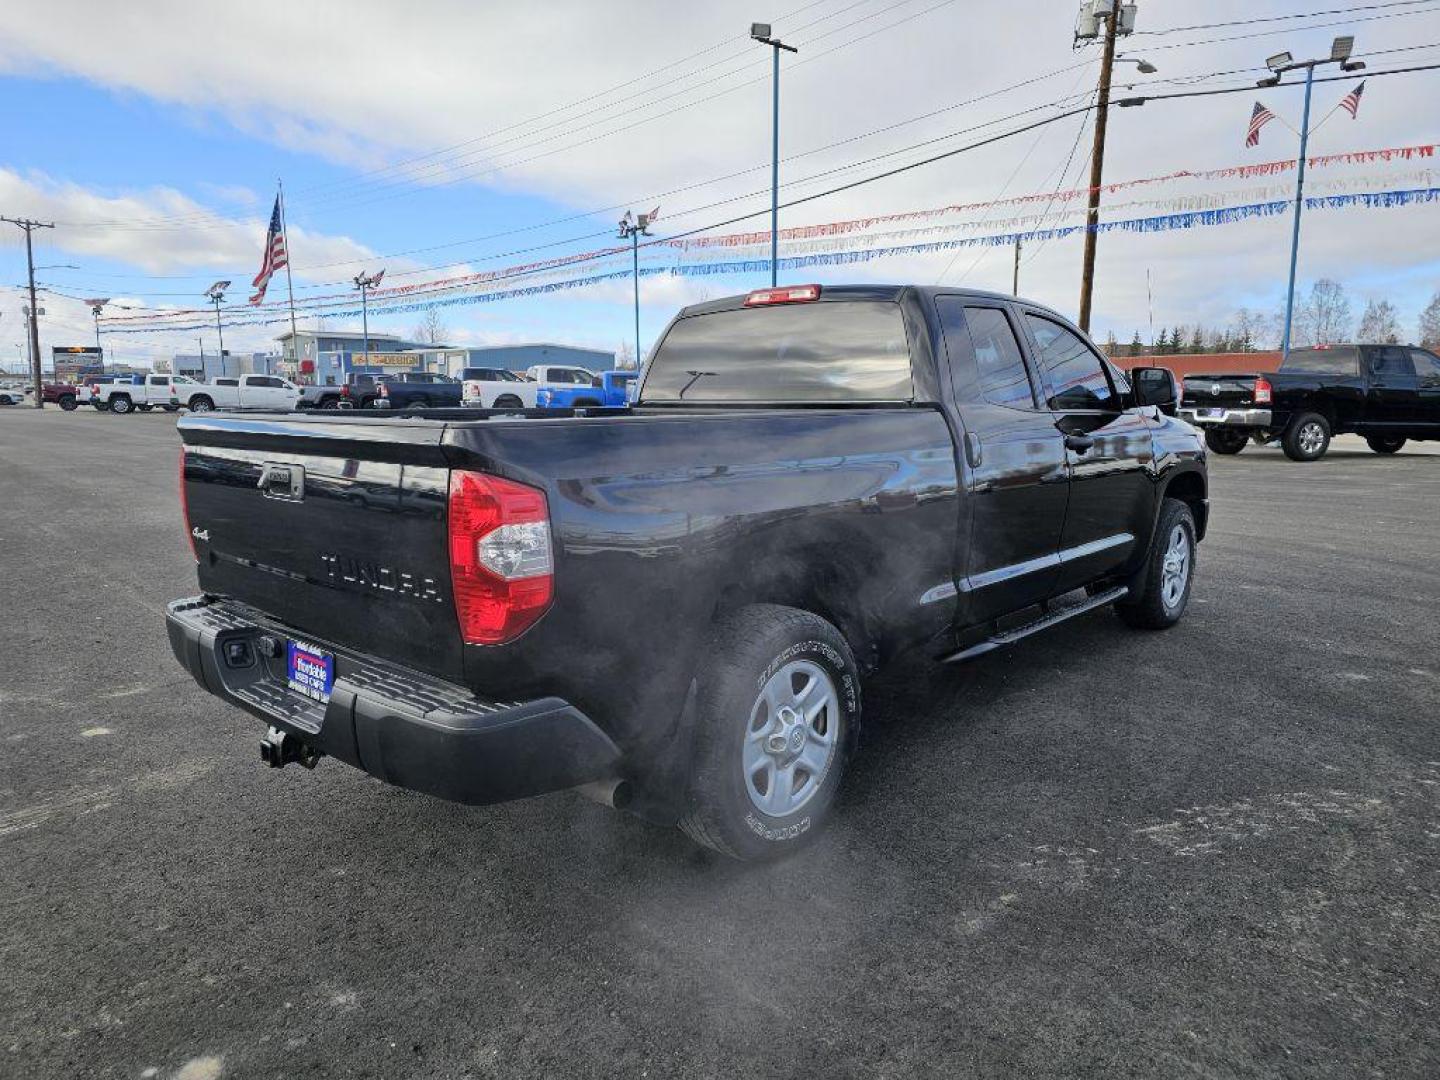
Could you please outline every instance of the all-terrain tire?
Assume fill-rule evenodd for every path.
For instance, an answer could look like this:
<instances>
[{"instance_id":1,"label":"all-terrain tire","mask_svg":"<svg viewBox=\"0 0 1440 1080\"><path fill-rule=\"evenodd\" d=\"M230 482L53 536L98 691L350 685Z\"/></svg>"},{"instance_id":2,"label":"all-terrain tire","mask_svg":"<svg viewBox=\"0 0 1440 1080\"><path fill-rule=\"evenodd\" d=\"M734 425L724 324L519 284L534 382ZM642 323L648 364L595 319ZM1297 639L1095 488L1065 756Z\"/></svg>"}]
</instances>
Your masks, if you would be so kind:
<instances>
[{"instance_id":1,"label":"all-terrain tire","mask_svg":"<svg viewBox=\"0 0 1440 1080\"><path fill-rule=\"evenodd\" d=\"M678 824L696 842L740 860L765 860L783 857L813 839L829 820L847 760L858 734L861 707L859 672L848 644L836 628L817 615L794 608L764 604L745 607L724 615L713 625L697 686L695 748L688 811ZM769 795L777 796L769 805L786 812L773 813L761 805ZM746 774L755 755L762 760L757 770Z\"/></svg>"},{"instance_id":2,"label":"all-terrain tire","mask_svg":"<svg viewBox=\"0 0 1440 1080\"><path fill-rule=\"evenodd\" d=\"M1194 517L1188 505L1178 499L1166 498L1163 502L1145 565L1131 586L1132 594L1115 605L1117 613L1128 626L1143 629L1165 629L1178 623L1185 613L1193 585L1197 547Z\"/></svg>"},{"instance_id":3,"label":"all-terrain tire","mask_svg":"<svg viewBox=\"0 0 1440 1080\"><path fill-rule=\"evenodd\" d=\"M1331 440L1331 427L1329 422L1322 414L1315 412L1305 412L1296 416L1288 426L1281 440L1284 452L1292 461L1307 462L1318 460L1325 455Z\"/></svg>"},{"instance_id":4,"label":"all-terrain tire","mask_svg":"<svg viewBox=\"0 0 1440 1080\"><path fill-rule=\"evenodd\" d=\"M190 399L187 406L192 413L199 413L214 411L214 403L211 398L203 394L199 394Z\"/></svg>"}]
</instances>

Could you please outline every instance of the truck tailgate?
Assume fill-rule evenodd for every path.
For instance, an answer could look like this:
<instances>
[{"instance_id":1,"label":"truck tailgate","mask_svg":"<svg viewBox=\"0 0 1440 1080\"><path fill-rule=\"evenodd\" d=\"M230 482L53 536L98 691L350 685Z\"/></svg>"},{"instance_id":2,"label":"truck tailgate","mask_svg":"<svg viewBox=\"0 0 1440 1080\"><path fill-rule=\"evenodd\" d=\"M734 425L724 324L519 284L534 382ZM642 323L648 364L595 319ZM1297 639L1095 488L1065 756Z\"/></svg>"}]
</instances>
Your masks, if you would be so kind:
<instances>
[{"instance_id":1,"label":"truck tailgate","mask_svg":"<svg viewBox=\"0 0 1440 1080\"><path fill-rule=\"evenodd\" d=\"M184 443L181 481L203 589L238 599L265 612L319 646L330 643L363 652L376 652L444 678L462 678L462 649L450 587L446 516L448 471L441 445L444 423L372 417L241 418L206 415L183 418L179 426Z\"/></svg>"},{"instance_id":2,"label":"truck tailgate","mask_svg":"<svg viewBox=\"0 0 1440 1080\"><path fill-rule=\"evenodd\" d=\"M1202 374L1184 375L1184 390L1181 403L1186 407L1203 408L1229 408L1253 405L1257 373Z\"/></svg>"}]
</instances>

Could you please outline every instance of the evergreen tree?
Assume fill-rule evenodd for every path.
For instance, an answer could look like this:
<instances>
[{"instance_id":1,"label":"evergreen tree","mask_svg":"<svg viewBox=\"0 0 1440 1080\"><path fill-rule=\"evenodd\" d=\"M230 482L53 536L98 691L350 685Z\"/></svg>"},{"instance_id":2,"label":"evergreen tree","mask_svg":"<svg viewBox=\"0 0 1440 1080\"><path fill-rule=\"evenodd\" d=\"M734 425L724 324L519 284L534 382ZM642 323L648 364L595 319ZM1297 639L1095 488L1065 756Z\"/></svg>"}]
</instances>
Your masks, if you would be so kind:
<instances>
[{"instance_id":1,"label":"evergreen tree","mask_svg":"<svg viewBox=\"0 0 1440 1080\"><path fill-rule=\"evenodd\" d=\"M1197 323L1191 335L1188 352L1192 354L1199 354L1205 352L1204 332L1201 326Z\"/></svg>"},{"instance_id":2,"label":"evergreen tree","mask_svg":"<svg viewBox=\"0 0 1440 1080\"><path fill-rule=\"evenodd\" d=\"M1162 328L1158 341L1156 342L1154 350L1157 355L1166 355L1169 351L1169 341L1166 329Z\"/></svg>"},{"instance_id":3,"label":"evergreen tree","mask_svg":"<svg viewBox=\"0 0 1440 1080\"><path fill-rule=\"evenodd\" d=\"M1136 357L1143 355L1144 346L1140 335L1137 329L1134 333L1129 346L1129 356ZM1440 300L1439 296L1436 300Z\"/></svg>"},{"instance_id":4,"label":"evergreen tree","mask_svg":"<svg viewBox=\"0 0 1440 1080\"><path fill-rule=\"evenodd\" d=\"M1170 341L1170 354L1177 354L1181 352L1184 335L1184 326L1176 326L1172 331Z\"/></svg>"}]
</instances>

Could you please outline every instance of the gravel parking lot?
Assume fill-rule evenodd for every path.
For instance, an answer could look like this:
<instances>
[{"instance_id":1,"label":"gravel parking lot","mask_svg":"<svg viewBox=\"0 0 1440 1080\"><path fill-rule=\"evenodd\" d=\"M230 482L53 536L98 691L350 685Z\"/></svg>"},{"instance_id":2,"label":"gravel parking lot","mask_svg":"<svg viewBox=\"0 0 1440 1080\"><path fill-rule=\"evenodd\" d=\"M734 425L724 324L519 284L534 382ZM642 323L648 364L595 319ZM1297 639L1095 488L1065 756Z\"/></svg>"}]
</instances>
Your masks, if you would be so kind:
<instances>
[{"instance_id":1,"label":"gravel parking lot","mask_svg":"<svg viewBox=\"0 0 1440 1080\"><path fill-rule=\"evenodd\" d=\"M174 416L0 411L0 1077L684 1077L1437 1076L1440 983L1440 456L1426 448L1383 459L1347 437L1319 464L1297 466L1272 449L1212 460L1212 521L1189 618L1171 633L1137 634L1103 611L961 668L905 663L866 688L867 744L849 777L837 826L801 857L773 868L734 865L699 852L683 838L565 793L504 807L464 808L398 790L328 761L313 773L260 767L257 722L202 693L171 658L162 605L196 589L176 502Z\"/></svg>"}]
</instances>

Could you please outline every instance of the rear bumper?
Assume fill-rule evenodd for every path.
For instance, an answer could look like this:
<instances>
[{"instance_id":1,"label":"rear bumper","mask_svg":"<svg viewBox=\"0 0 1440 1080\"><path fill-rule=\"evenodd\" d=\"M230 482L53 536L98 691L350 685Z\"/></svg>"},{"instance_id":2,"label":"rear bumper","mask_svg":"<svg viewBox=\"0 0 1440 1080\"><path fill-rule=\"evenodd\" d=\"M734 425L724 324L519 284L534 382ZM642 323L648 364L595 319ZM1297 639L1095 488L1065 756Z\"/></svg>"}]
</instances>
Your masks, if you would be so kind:
<instances>
[{"instance_id":1,"label":"rear bumper","mask_svg":"<svg viewBox=\"0 0 1440 1080\"><path fill-rule=\"evenodd\" d=\"M166 609L167 632L175 656L205 690L303 741L388 783L466 804L487 804L546 793L617 775L621 756L613 741L576 707L556 697L523 702L491 702L476 697L465 688L377 659L316 642L335 656L335 681L328 704L317 701L288 688L285 669L285 642L296 635L255 610L234 602L204 596L174 601Z\"/></svg>"},{"instance_id":2,"label":"rear bumper","mask_svg":"<svg viewBox=\"0 0 1440 1080\"><path fill-rule=\"evenodd\" d=\"M1269 428L1272 424L1272 411L1268 409L1242 408L1225 408L1182 406L1178 411L1180 418L1198 426L1213 426L1217 425L1256 428Z\"/></svg>"}]
</instances>

